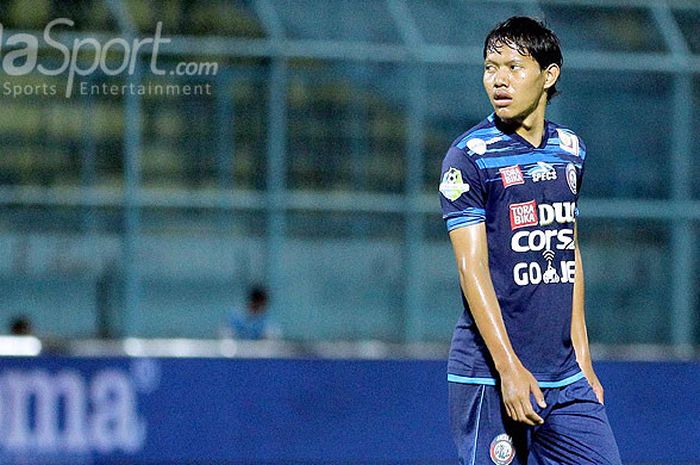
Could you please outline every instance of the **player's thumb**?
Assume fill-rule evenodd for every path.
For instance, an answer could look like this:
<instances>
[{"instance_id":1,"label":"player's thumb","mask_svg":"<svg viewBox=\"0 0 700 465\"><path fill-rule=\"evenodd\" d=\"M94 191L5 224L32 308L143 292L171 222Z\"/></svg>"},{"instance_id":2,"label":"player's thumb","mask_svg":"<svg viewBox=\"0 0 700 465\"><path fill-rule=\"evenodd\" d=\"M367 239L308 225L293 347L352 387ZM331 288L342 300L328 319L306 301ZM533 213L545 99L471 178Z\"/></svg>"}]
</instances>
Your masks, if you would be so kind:
<instances>
[{"instance_id":1,"label":"player's thumb","mask_svg":"<svg viewBox=\"0 0 700 465\"><path fill-rule=\"evenodd\" d=\"M544 408L548 407L545 401L544 396L540 388L536 382L531 383L531 390L537 403L539 407Z\"/></svg>"}]
</instances>

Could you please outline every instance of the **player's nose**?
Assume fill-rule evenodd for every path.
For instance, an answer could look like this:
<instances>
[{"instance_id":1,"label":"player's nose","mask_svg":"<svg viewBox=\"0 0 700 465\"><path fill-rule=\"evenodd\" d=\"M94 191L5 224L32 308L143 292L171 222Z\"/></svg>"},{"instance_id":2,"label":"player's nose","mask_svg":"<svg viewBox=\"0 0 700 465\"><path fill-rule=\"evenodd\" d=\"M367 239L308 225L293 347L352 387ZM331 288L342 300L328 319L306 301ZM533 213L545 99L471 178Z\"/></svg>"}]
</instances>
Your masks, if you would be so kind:
<instances>
[{"instance_id":1,"label":"player's nose","mask_svg":"<svg viewBox=\"0 0 700 465\"><path fill-rule=\"evenodd\" d=\"M508 85L508 81L509 77L507 70L503 69L504 68L499 68L495 74L493 84L494 82L494 87L503 87Z\"/></svg>"}]
</instances>

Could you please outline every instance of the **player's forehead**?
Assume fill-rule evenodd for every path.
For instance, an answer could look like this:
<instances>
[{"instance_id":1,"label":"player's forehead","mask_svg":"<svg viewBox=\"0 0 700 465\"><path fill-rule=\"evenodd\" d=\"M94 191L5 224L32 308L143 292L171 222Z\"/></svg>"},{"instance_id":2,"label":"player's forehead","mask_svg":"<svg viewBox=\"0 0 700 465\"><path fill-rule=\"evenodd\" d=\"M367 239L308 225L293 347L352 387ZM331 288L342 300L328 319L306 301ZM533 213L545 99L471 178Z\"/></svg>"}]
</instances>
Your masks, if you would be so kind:
<instances>
[{"instance_id":1,"label":"player's forehead","mask_svg":"<svg viewBox=\"0 0 700 465\"><path fill-rule=\"evenodd\" d=\"M530 53L528 49L513 42L504 40L490 43L486 50L485 62L493 62L497 63L501 62L520 61L530 61L537 62Z\"/></svg>"}]
</instances>

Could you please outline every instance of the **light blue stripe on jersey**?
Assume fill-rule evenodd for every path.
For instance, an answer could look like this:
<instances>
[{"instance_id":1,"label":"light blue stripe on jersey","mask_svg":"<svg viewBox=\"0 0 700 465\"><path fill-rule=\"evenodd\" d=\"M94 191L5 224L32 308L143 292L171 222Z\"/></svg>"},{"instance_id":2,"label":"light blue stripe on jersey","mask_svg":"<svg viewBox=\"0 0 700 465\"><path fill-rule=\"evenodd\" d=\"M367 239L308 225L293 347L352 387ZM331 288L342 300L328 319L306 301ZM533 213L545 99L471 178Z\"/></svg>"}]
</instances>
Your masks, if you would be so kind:
<instances>
[{"instance_id":1,"label":"light blue stripe on jersey","mask_svg":"<svg viewBox=\"0 0 700 465\"><path fill-rule=\"evenodd\" d=\"M552 163L561 162L563 161L561 157L554 155L543 153L538 154L534 156L531 152L526 154L489 158L481 158L476 160L476 164L482 169L489 168L497 168L516 165L517 164L531 164L540 161Z\"/></svg>"},{"instance_id":2,"label":"light blue stripe on jersey","mask_svg":"<svg viewBox=\"0 0 700 465\"><path fill-rule=\"evenodd\" d=\"M475 465L476 461L476 457L479 434L480 420L482 410L483 402L485 391L485 387L482 387L481 392L478 410L476 421L475 434L474 442L471 461L470 465Z\"/></svg>"},{"instance_id":3,"label":"light blue stripe on jersey","mask_svg":"<svg viewBox=\"0 0 700 465\"><path fill-rule=\"evenodd\" d=\"M579 372L575 374L564 379L559 381L551 382L538 381L538 385L542 388L554 388L563 387L573 383L585 377L583 372Z\"/></svg>"},{"instance_id":4,"label":"light blue stripe on jersey","mask_svg":"<svg viewBox=\"0 0 700 465\"><path fill-rule=\"evenodd\" d=\"M443 219L447 219L456 217L469 216L474 216L485 217L485 209L474 207L469 207L465 209L460 211L450 212L443 216Z\"/></svg>"},{"instance_id":5,"label":"light blue stripe on jersey","mask_svg":"<svg viewBox=\"0 0 700 465\"><path fill-rule=\"evenodd\" d=\"M496 386L496 380L493 378L467 377L452 374L448 374L448 382L452 382L464 384L476 384Z\"/></svg>"},{"instance_id":6,"label":"light blue stripe on jersey","mask_svg":"<svg viewBox=\"0 0 700 465\"><path fill-rule=\"evenodd\" d=\"M478 224L485 221L485 210L479 208L471 207L462 211L456 212L452 212L444 216L446 223L448 232L458 228Z\"/></svg>"},{"instance_id":7,"label":"light blue stripe on jersey","mask_svg":"<svg viewBox=\"0 0 700 465\"><path fill-rule=\"evenodd\" d=\"M472 377L467 377L451 374L447 375L448 382L452 382L464 384L477 384L495 386L496 384L496 379L492 378ZM538 381L539 388L557 388L567 386L585 377L582 371L561 380L552 382L544 381Z\"/></svg>"},{"instance_id":8,"label":"light blue stripe on jersey","mask_svg":"<svg viewBox=\"0 0 700 465\"><path fill-rule=\"evenodd\" d=\"M485 221L485 217L459 217L455 218L447 219L446 224L448 232L459 228L473 225L481 223Z\"/></svg>"}]
</instances>

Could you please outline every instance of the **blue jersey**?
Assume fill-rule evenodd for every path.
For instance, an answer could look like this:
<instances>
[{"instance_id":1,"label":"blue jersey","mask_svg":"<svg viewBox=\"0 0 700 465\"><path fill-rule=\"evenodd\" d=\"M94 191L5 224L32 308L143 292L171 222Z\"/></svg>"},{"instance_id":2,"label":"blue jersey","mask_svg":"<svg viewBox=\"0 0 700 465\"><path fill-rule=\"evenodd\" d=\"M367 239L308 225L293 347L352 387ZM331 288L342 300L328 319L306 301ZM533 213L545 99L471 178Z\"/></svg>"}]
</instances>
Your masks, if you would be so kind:
<instances>
[{"instance_id":1,"label":"blue jersey","mask_svg":"<svg viewBox=\"0 0 700 465\"><path fill-rule=\"evenodd\" d=\"M509 338L517 356L543 387L562 386L582 378L571 342L571 320L575 263L574 222L578 212L576 206L583 173L586 150L582 141L570 130L545 120L544 137L539 147L535 147L515 133L502 128L493 114L453 142L443 161L440 188L443 217L449 230L484 222L487 236L490 273ZM464 309L454 331L448 365L448 380L456 382L483 384L495 384L497 375L490 355L470 313L467 301L462 294Z\"/></svg>"},{"instance_id":2,"label":"blue jersey","mask_svg":"<svg viewBox=\"0 0 700 465\"><path fill-rule=\"evenodd\" d=\"M260 340L264 339L268 336L269 328L268 329L269 323L267 315L265 313L259 314L251 314L246 311L234 312L230 318L230 325L236 339L253 340Z\"/></svg>"}]
</instances>

